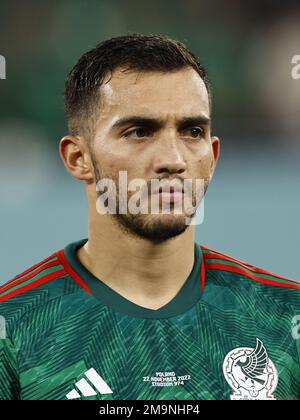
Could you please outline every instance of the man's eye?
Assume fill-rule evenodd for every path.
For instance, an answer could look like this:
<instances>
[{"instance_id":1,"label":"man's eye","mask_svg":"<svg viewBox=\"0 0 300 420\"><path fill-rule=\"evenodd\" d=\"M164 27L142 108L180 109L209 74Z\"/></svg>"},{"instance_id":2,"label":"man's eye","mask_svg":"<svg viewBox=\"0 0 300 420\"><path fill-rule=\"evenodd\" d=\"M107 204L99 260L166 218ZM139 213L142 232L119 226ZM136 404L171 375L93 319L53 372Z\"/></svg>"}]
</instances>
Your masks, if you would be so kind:
<instances>
[{"instance_id":1,"label":"man's eye","mask_svg":"<svg viewBox=\"0 0 300 420\"><path fill-rule=\"evenodd\" d=\"M204 135L204 130L202 128L198 127L191 127L193 128L189 128L185 130L184 131L184 135L188 137L195 138L202 138Z\"/></svg>"},{"instance_id":2,"label":"man's eye","mask_svg":"<svg viewBox=\"0 0 300 420\"><path fill-rule=\"evenodd\" d=\"M147 137L150 135L150 131L148 129L140 127L140 128L135 129L128 132L124 134L124 136L126 139L131 138L142 138Z\"/></svg>"}]
</instances>

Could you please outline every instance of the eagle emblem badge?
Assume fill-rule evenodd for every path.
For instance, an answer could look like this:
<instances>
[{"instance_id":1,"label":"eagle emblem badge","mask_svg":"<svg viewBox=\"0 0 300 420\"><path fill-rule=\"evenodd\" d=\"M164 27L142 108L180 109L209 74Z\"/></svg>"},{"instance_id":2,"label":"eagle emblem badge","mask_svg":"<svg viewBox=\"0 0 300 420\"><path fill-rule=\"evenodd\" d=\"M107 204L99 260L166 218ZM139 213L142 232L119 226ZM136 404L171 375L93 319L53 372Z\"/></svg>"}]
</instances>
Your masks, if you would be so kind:
<instances>
[{"instance_id":1,"label":"eagle emblem badge","mask_svg":"<svg viewBox=\"0 0 300 420\"><path fill-rule=\"evenodd\" d=\"M223 363L223 372L226 380L234 392L231 396L231 400L275 400L273 393L277 387L278 379L278 374L274 363L269 359L267 351L263 343L260 339L256 338L256 347L254 348L241 347L231 350L226 356Z\"/></svg>"}]
</instances>

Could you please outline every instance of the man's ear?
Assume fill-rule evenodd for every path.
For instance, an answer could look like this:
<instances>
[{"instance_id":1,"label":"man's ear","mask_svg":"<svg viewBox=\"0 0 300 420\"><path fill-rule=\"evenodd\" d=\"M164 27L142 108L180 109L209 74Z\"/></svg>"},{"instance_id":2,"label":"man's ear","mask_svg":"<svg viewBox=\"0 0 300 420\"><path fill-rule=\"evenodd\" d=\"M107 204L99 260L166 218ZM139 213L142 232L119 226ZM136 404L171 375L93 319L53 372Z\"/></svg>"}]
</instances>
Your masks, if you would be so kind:
<instances>
[{"instance_id":1,"label":"man's ear","mask_svg":"<svg viewBox=\"0 0 300 420\"><path fill-rule=\"evenodd\" d=\"M59 150L60 156L66 168L71 174L75 178L80 180L89 181L93 181L94 178L92 164L88 148L86 142L82 137L78 136L67 135L60 140L59 146Z\"/></svg>"},{"instance_id":2,"label":"man's ear","mask_svg":"<svg viewBox=\"0 0 300 420\"><path fill-rule=\"evenodd\" d=\"M210 173L210 181L212 178L220 155L220 140L218 137L214 136L212 138L211 136L212 155Z\"/></svg>"}]
</instances>

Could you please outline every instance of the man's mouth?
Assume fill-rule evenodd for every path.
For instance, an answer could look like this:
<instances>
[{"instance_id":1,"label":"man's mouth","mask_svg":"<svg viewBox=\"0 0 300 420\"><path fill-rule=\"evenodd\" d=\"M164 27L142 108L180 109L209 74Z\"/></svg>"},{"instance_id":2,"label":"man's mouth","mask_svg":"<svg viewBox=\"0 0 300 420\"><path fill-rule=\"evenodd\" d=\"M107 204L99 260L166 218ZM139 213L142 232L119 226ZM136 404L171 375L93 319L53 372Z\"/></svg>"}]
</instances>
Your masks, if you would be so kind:
<instances>
[{"instance_id":1,"label":"man's mouth","mask_svg":"<svg viewBox=\"0 0 300 420\"><path fill-rule=\"evenodd\" d=\"M159 195L159 199L164 202L173 203L177 202L182 201L184 194L183 186L178 184L179 185L169 185L161 186L158 191L154 192L155 195Z\"/></svg>"}]
</instances>

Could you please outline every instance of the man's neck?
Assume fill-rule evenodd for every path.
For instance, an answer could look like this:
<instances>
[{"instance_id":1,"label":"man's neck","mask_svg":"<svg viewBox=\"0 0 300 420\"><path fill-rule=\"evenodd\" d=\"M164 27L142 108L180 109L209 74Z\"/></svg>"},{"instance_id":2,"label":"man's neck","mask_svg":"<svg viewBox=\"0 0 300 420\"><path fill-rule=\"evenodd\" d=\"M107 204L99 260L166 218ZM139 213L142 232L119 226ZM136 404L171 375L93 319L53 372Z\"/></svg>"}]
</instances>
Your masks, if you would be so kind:
<instances>
[{"instance_id":1,"label":"man's neck","mask_svg":"<svg viewBox=\"0 0 300 420\"><path fill-rule=\"evenodd\" d=\"M155 245L149 241L127 235L114 226L104 223L100 230L99 226L89 226L89 236L88 241L78 252L78 257L81 262L92 274L125 298L141 306L151 309L157 309L165 305L175 297L192 271L194 263L194 229L191 225L184 233L170 240Z\"/></svg>"}]
</instances>

